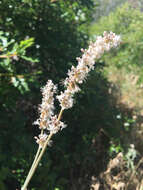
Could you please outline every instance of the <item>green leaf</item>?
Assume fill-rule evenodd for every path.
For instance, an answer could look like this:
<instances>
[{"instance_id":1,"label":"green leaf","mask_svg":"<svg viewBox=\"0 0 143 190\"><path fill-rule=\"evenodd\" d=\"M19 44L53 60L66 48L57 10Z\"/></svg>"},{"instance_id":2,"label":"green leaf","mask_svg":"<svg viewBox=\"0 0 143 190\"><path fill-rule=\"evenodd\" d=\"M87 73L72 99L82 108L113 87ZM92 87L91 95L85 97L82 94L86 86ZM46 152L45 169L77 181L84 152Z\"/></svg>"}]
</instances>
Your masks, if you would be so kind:
<instances>
[{"instance_id":1,"label":"green leaf","mask_svg":"<svg viewBox=\"0 0 143 190\"><path fill-rule=\"evenodd\" d=\"M23 56L19 56L22 58L27 61L35 63L35 62L39 62L39 60L37 59L33 59L33 58L22 55Z\"/></svg>"},{"instance_id":2,"label":"green leaf","mask_svg":"<svg viewBox=\"0 0 143 190\"><path fill-rule=\"evenodd\" d=\"M22 78L12 77L12 80L11 80L14 86L18 88L18 89L21 93L22 94L27 91L29 91L28 83L26 82L24 78Z\"/></svg>"},{"instance_id":3,"label":"green leaf","mask_svg":"<svg viewBox=\"0 0 143 190\"><path fill-rule=\"evenodd\" d=\"M24 50L33 45L34 41L34 38L31 38L24 40L20 42L19 48Z\"/></svg>"}]
</instances>

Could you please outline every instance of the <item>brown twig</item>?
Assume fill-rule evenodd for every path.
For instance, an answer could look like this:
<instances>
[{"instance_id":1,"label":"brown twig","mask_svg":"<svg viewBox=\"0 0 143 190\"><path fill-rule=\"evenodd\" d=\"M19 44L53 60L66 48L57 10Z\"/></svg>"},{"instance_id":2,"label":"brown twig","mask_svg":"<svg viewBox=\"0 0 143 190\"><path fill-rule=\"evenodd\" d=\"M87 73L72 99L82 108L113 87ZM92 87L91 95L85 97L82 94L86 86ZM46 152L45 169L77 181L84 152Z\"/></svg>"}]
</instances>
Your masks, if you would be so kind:
<instances>
[{"instance_id":1,"label":"brown twig","mask_svg":"<svg viewBox=\"0 0 143 190\"><path fill-rule=\"evenodd\" d=\"M127 190L128 186L130 182L133 178L136 172L136 171L140 165L143 161L143 156L139 161L137 165L131 174L127 183L126 184L125 190Z\"/></svg>"},{"instance_id":2,"label":"brown twig","mask_svg":"<svg viewBox=\"0 0 143 190\"><path fill-rule=\"evenodd\" d=\"M11 58L18 55L16 54L18 53L14 53L9 55L2 54L4 55L0 55L0 58Z\"/></svg>"}]
</instances>

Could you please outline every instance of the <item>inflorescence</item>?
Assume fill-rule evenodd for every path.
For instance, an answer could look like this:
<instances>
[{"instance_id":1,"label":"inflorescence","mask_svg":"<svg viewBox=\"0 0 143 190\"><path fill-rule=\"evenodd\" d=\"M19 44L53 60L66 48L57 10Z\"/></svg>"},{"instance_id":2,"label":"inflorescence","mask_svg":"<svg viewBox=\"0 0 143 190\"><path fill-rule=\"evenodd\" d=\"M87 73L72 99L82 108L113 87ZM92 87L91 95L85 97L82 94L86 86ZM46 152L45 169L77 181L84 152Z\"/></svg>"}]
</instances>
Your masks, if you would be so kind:
<instances>
[{"instance_id":1,"label":"inflorescence","mask_svg":"<svg viewBox=\"0 0 143 190\"><path fill-rule=\"evenodd\" d=\"M83 54L81 58L77 58L78 63L76 67L72 66L70 71L69 69L67 74L68 76L64 81L65 91L61 92L60 95L56 96L60 104L61 108L62 111L71 108L73 105L73 100L74 94L80 91L80 89L79 85L83 83L86 79L90 71L94 69L95 65L95 61L101 57L105 51L109 51L111 48L115 47L115 48L121 43L121 39L120 36L115 34L116 33L110 32L111 33L104 32L102 38L102 36L98 36L95 43L91 42L88 49L82 49L80 50L84 53ZM60 130L66 127L66 125L62 122L58 116L54 114L54 95L56 94L57 90L57 86L53 84L54 83L50 80L49 80L44 88L42 88L42 94L43 96L42 103L39 108L40 114L40 118L35 122L33 123L39 125L40 131L41 129L41 134L37 137L35 137L37 142L41 148L44 146L44 143L48 137L49 134L54 134L58 132Z\"/></svg>"}]
</instances>

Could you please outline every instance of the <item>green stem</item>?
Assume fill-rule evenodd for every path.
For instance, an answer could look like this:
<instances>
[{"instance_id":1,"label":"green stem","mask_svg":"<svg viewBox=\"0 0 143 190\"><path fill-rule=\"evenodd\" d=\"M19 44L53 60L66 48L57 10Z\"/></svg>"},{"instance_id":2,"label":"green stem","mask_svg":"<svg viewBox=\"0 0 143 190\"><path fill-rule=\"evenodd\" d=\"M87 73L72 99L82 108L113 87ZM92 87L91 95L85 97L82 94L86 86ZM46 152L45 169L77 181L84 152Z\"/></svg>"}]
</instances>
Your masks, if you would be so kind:
<instances>
[{"instance_id":1,"label":"green stem","mask_svg":"<svg viewBox=\"0 0 143 190\"><path fill-rule=\"evenodd\" d=\"M27 176L24 184L26 184L30 175L31 175L33 168L39 155L41 149L40 146L39 146L34 160L31 167ZM25 188L23 184L23 188L22 186L21 190L26 190L26 186Z\"/></svg>"},{"instance_id":2,"label":"green stem","mask_svg":"<svg viewBox=\"0 0 143 190\"><path fill-rule=\"evenodd\" d=\"M25 182L22 188L20 189L23 190L27 190L27 187L36 169L45 151L49 141L53 135L53 133L51 133L48 137L39 155L36 161L35 162L34 166L30 169L32 169L32 171L30 171L28 176L27 177Z\"/></svg>"},{"instance_id":3,"label":"green stem","mask_svg":"<svg viewBox=\"0 0 143 190\"><path fill-rule=\"evenodd\" d=\"M39 146L34 160L29 172L28 175L30 175L31 170L32 172L33 167L35 164L40 152L41 148L40 146ZM41 130L41 134L43 134L43 130ZM27 175L27 177L28 177L28 176Z\"/></svg>"},{"instance_id":4,"label":"green stem","mask_svg":"<svg viewBox=\"0 0 143 190\"><path fill-rule=\"evenodd\" d=\"M21 190L27 190L27 187L31 179L34 174L37 167L45 151L49 141L52 137L53 135L53 133L50 133L40 153L40 147L38 150L33 163L30 170L28 175L23 186L22 186ZM63 110L61 109L60 113L59 113L57 121L58 121L60 120L62 116Z\"/></svg>"},{"instance_id":5,"label":"green stem","mask_svg":"<svg viewBox=\"0 0 143 190\"><path fill-rule=\"evenodd\" d=\"M29 173L32 171L33 167L35 164L40 152L41 148L40 145L38 149L34 160L30 170ZM28 175L29 175L29 174L28 173Z\"/></svg>"}]
</instances>

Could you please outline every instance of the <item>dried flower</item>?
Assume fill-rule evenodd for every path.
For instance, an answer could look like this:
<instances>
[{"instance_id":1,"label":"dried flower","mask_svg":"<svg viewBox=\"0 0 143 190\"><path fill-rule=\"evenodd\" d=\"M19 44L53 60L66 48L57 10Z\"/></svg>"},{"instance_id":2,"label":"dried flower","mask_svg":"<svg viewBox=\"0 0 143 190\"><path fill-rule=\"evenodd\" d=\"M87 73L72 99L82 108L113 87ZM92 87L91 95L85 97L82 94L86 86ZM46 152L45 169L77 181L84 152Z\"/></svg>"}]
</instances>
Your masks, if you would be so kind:
<instances>
[{"instance_id":1,"label":"dried flower","mask_svg":"<svg viewBox=\"0 0 143 190\"><path fill-rule=\"evenodd\" d=\"M47 134L41 134L37 137L35 137L37 143L39 144L40 148L42 148L43 147L45 142L47 138Z\"/></svg>"},{"instance_id":2,"label":"dried flower","mask_svg":"<svg viewBox=\"0 0 143 190\"><path fill-rule=\"evenodd\" d=\"M28 175L22 188L22 190L26 190L29 182L36 169L36 168L42 157L47 146L47 145L51 146L51 139L54 134L66 127L66 125L61 121L61 117L64 109L72 108L73 104L73 97L76 92L80 91L79 83L80 84L84 82L84 81L87 77L89 72L94 69L95 60L99 59L104 52L105 51L109 51L112 47L116 47L121 41L120 36L116 36L113 32L108 33L104 31L103 38L102 36L98 36L96 42L94 43L90 43L89 47L87 50L80 49L83 53L82 57L81 58L77 58L78 63L77 67L72 66L71 70L68 71L68 77L65 79L64 84L66 90L56 97L60 101L61 110L58 116L54 114L54 95L56 92L57 88L50 79L44 88L42 88L42 96L43 94L42 103L39 109L40 113L40 117L34 124L38 125L41 130L41 134L37 137L35 137L36 141L39 145L39 147L33 163L30 170ZM42 149L41 151L40 153L40 149Z\"/></svg>"},{"instance_id":3,"label":"dried flower","mask_svg":"<svg viewBox=\"0 0 143 190\"><path fill-rule=\"evenodd\" d=\"M64 85L66 89L66 90L56 97L59 100L60 104L62 110L71 108L73 105L73 100L74 94L80 91L80 89L79 84L83 83L86 79L90 71L94 69L95 61L96 60L100 58L102 54L106 51L109 51L112 47L116 47L120 42L120 36L115 35L113 32L108 33L104 31L103 38L102 36L98 36L96 42L94 43L90 43L89 48L84 50L85 49L80 49L83 53L82 57L81 58L77 58L78 64L76 67L72 66L67 75L69 76L64 80ZM59 130L61 130L66 127L66 125L58 119L57 115L54 115L54 95L56 92L57 88L50 79L49 79L46 85L42 90L42 96L43 94L42 103L39 108L40 114L40 118L33 124L37 124L42 131L44 130L47 133L43 135L43 132L38 136L40 137L36 137L37 141L36 142L42 147L43 144L47 137L46 134L56 134Z\"/></svg>"},{"instance_id":4,"label":"dried flower","mask_svg":"<svg viewBox=\"0 0 143 190\"><path fill-rule=\"evenodd\" d=\"M61 93L58 97L57 95L57 99L58 99L63 110L66 109L68 109L72 107L73 105L73 95L68 88L67 91L66 89L63 93L62 91Z\"/></svg>"},{"instance_id":5,"label":"dried flower","mask_svg":"<svg viewBox=\"0 0 143 190\"><path fill-rule=\"evenodd\" d=\"M48 128L46 129L49 131L51 131L49 132L55 134L60 130L61 130L66 127L66 126L63 122L58 120L57 115L55 115L51 117Z\"/></svg>"},{"instance_id":6,"label":"dried flower","mask_svg":"<svg viewBox=\"0 0 143 190\"><path fill-rule=\"evenodd\" d=\"M86 79L88 75L89 72L94 69L95 60L99 59L105 51L109 51L112 47L115 47L120 44L121 41L120 36L115 35L115 33L111 32L110 33L104 32L103 34L103 38L102 36L98 36L96 42L94 43L90 43L89 47L87 50L82 49L80 50L84 53L83 54L81 58L77 58L78 63L77 67L72 66L71 70L68 71L68 77L65 79L64 84L66 88L66 90L59 95L58 94L57 98L59 101L62 108L63 109L68 109L72 107L73 105L73 96L76 92L80 91L79 84L83 83Z\"/></svg>"},{"instance_id":7,"label":"dried flower","mask_svg":"<svg viewBox=\"0 0 143 190\"><path fill-rule=\"evenodd\" d=\"M40 118L36 121L33 123L40 126L38 127L41 129L45 129L49 127L49 123L51 119L51 117L55 114L53 113L54 107L54 97L53 97L56 92L57 88L50 79L49 81L48 79L48 81L45 87L41 89L42 91L43 98L42 99L42 103L39 108L40 114Z\"/></svg>"}]
</instances>

